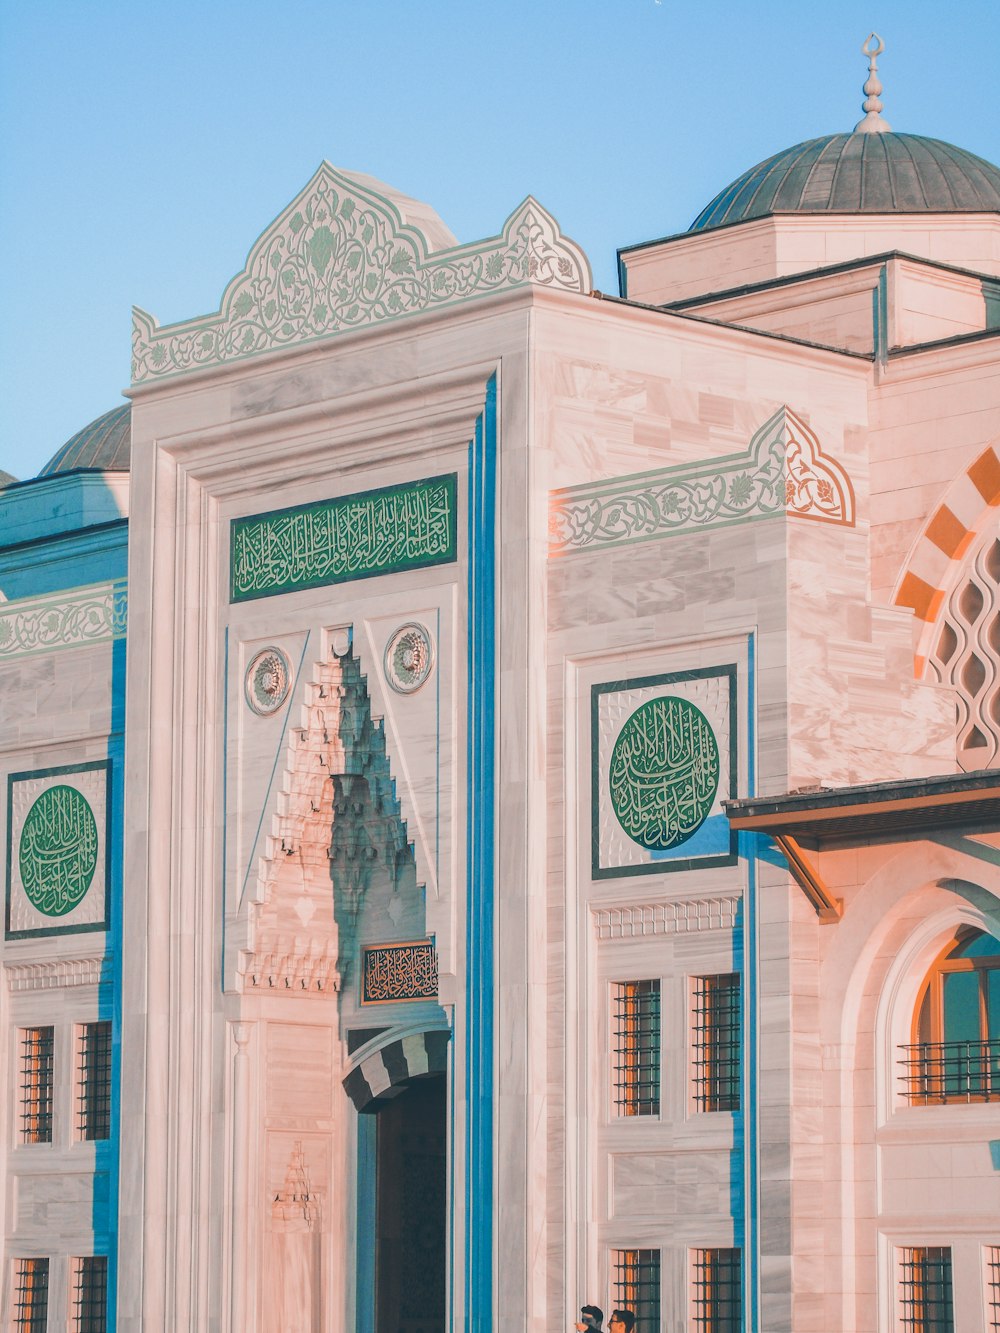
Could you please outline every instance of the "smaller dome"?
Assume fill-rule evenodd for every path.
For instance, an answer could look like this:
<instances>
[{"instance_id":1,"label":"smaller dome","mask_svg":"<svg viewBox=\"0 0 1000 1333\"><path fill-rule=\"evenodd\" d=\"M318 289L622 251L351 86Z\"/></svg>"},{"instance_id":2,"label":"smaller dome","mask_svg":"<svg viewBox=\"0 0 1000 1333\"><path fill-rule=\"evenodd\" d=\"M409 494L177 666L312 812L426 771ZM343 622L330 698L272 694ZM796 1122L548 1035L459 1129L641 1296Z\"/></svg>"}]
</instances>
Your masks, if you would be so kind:
<instances>
[{"instance_id":1,"label":"smaller dome","mask_svg":"<svg viewBox=\"0 0 1000 1333\"><path fill-rule=\"evenodd\" d=\"M130 449L131 443L130 420L131 403L126 403L101 415L69 439L42 468L37 476L42 477L79 470L128 471L130 467Z\"/></svg>"},{"instance_id":2,"label":"smaller dome","mask_svg":"<svg viewBox=\"0 0 1000 1333\"><path fill-rule=\"evenodd\" d=\"M11 484L15 483L17 479L12 475L0 469L0 491Z\"/></svg>"}]
</instances>

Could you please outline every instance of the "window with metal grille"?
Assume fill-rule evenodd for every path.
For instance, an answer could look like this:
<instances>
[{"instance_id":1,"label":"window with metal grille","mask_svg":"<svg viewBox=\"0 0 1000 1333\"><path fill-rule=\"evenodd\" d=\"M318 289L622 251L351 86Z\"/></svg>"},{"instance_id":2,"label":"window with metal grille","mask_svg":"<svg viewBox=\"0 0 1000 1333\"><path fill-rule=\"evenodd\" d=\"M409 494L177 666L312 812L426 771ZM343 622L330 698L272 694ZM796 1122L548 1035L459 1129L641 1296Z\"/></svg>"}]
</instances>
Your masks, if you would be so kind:
<instances>
[{"instance_id":1,"label":"window with metal grille","mask_svg":"<svg viewBox=\"0 0 1000 1333\"><path fill-rule=\"evenodd\" d=\"M12 1314L12 1328L15 1333L46 1333L48 1306L49 1258L16 1258L14 1262L14 1272Z\"/></svg>"},{"instance_id":2,"label":"window with metal grille","mask_svg":"<svg viewBox=\"0 0 1000 1333\"><path fill-rule=\"evenodd\" d=\"M989 1333L1000 1333L1000 1245L987 1247L985 1256L986 1264L987 1315Z\"/></svg>"},{"instance_id":3,"label":"window with metal grille","mask_svg":"<svg viewBox=\"0 0 1000 1333\"><path fill-rule=\"evenodd\" d=\"M693 1327L699 1333L742 1333L742 1251L735 1248L696 1249L692 1254L693 1281L692 1285Z\"/></svg>"},{"instance_id":4,"label":"window with metal grille","mask_svg":"<svg viewBox=\"0 0 1000 1333\"><path fill-rule=\"evenodd\" d=\"M899 1250L900 1280L900 1316L901 1328L916 1333L954 1333L951 1250L947 1247L904 1247Z\"/></svg>"},{"instance_id":5,"label":"window with metal grille","mask_svg":"<svg viewBox=\"0 0 1000 1333\"><path fill-rule=\"evenodd\" d=\"M20 1131L21 1142L27 1144L52 1142L53 1059L54 1031L53 1026L23 1028L20 1033L21 1044Z\"/></svg>"},{"instance_id":6,"label":"window with metal grille","mask_svg":"<svg viewBox=\"0 0 1000 1333\"><path fill-rule=\"evenodd\" d=\"M110 1134L111 1090L111 1024L107 1020L83 1024L78 1030L77 1137L89 1141L109 1139Z\"/></svg>"},{"instance_id":7,"label":"window with metal grille","mask_svg":"<svg viewBox=\"0 0 1000 1333\"><path fill-rule=\"evenodd\" d=\"M84 1256L73 1260L73 1333L107 1333L107 1256Z\"/></svg>"},{"instance_id":8,"label":"window with metal grille","mask_svg":"<svg viewBox=\"0 0 1000 1333\"><path fill-rule=\"evenodd\" d=\"M738 1111L740 1107L741 1063L741 1030L740 1015L741 997L740 974L734 973L695 978L692 999L692 1088L695 1105L699 1111Z\"/></svg>"},{"instance_id":9,"label":"window with metal grille","mask_svg":"<svg viewBox=\"0 0 1000 1333\"><path fill-rule=\"evenodd\" d=\"M621 981L614 986L614 1030L613 1101L617 1114L623 1116L658 1115L660 1107L660 980Z\"/></svg>"},{"instance_id":10,"label":"window with metal grille","mask_svg":"<svg viewBox=\"0 0 1000 1333\"><path fill-rule=\"evenodd\" d=\"M627 1309L636 1316L635 1333L660 1333L660 1251L652 1249L625 1249L611 1251L613 1308Z\"/></svg>"}]
</instances>

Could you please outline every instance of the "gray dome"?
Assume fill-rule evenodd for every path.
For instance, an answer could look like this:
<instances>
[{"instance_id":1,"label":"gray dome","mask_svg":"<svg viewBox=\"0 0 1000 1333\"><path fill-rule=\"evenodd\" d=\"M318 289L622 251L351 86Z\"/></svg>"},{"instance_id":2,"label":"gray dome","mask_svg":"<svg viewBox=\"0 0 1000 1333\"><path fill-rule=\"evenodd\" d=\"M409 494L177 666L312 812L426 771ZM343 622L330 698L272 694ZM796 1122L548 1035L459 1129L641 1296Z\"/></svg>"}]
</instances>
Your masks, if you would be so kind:
<instances>
[{"instance_id":1,"label":"gray dome","mask_svg":"<svg viewBox=\"0 0 1000 1333\"><path fill-rule=\"evenodd\" d=\"M839 134L809 140L777 154L744 173L717 196L699 214L688 231L697 231L777 213L879 213L1000 212L1000 169L980 157L943 141L910 134L888 132Z\"/></svg>"},{"instance_id":2,"label":"gray dome","mask_svg":"<svg viewBox=\"0 0 1000 1333\"><path fill-rule=\"evenodd\" d=\"M5 471L0 470L0 490L13 483L16 482L16 478Z\"/></svg>"},{"instance_id":3,"label":"gray dome","mask_svg":"<svg viewBox=\"0 0 1000 1333\"><path fill-rule=\"evenodd\" d=\"M130 403L126 403L100 416L68 440L43 467L38 475L42 477L79 470L129 471L131 438L130 429Z\"/></svg>"}]
</instances>

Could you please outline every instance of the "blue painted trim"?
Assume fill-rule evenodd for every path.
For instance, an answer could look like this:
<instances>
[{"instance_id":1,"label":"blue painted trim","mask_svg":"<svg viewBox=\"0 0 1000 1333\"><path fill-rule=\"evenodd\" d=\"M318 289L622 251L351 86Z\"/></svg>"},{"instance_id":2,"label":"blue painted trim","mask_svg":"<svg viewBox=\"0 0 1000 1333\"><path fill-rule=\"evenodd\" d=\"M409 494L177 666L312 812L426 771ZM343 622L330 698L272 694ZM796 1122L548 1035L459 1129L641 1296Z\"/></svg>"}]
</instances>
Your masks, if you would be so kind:
<instances>
[{"instance_id":1,"label":"blue painted trim","mask_svg":"<svg viewBox=\"0 0 1000 1333\"><path fill-rule=\"evenodd\" d=\"M229 722L228 711L229 689L229 664L230 630L227 624L224 635L223 699L222 772L222 811L220 911L221 919L220 992L225 993L226 921L227 851L228 808L228 736Z\"/></svg>"},{"instance_id":2,"label":"blue painted trim","mask_svg":"<svg viewBox=\"0 0 1000 1333\"><path fill-rule=\"evenodd\" d=\"M758 1333L760 1325L759 1130L758 1043L759 1004L758 885L758 836L750 833L739 832L740 856L746 861L747 873L743 919L743 1051L742 1078L744 1185L744 1326L748 1333ZM755 634L748 635L747 762L747 796L756 796L756 711Z\"/></svg>"},{"instance_id":3,"label":"blue painted trim","mask_svg":"<svg viewBox=\"0 0 1000 1333\"><path fill-rule=\"evenodd\" d=\"M376 1115L358 1115L357 1120L357 1178L356 1283L356 1333L374 1333L375 1321L375 1308L376 1194L377 1183L376 1172L377 1120Z\"/></svg>"},{"instance_id":4,"label":"blue painted trim","mask_svg":"<svg viewBox=\"0 0 1000 1333\"><path fill-rule=\"evenodd\" d=\"M490 1333L493 1326L493 1200L494 998L495 695L496 661L495 627L497 446L496 431L496 376L487 385L485 405L469 450L468 715L467 789L466 1058L467 1146L465 1216L465 1327L468 1333Z\"/></svg>"},{"instance_id":5,"label":"blue painted trim","mask_svg":"<svg viewBox=\"0 0 1000 1333\"><path fill-rule=\"evenodd\" d=\"M110 1135L106 1151L107 1173L107 1198L102 1219L98 1214L99 1205L95 1179L94 1208L94 1237L102 1233L107 1237L107 1329L113 1333L117 1326L117 1314L121 1115L122 963L123 866L124 812L125 690L127 642L123 637L112 644L111 703L111 732L108 743L108 758L110 765L110 823L112 834L108 841L110 861L109 894L109 927L106 938L106 957L110 962L110 986L102 983L99 993L99 1018L111 1020L112 1045Z\"/></svg>"}]
</instances>

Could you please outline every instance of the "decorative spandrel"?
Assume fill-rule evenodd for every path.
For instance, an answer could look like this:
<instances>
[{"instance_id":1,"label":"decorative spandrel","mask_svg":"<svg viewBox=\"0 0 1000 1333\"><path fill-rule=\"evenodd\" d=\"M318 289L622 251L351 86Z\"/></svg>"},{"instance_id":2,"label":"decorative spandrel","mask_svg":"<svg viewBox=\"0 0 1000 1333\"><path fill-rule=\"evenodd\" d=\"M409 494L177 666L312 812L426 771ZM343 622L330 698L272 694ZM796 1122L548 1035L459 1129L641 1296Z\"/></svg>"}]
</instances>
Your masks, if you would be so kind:
<instances>
[{"instance_id":1,"label":"decorative spandrel","mask_svg":"<svg viewBox=\"0 0 1000 1333\"><path fill-rule=\"evenodd\" d=\"M737 768L736 733L736 667L728 664L594 685L591 694L593 761L592 790L592 873L595 879L732 864L735 859L735 839L721 803L736 796Z\"/></svg>"},{"instance_id":2,"label":"decorative spandrel","mask_svg":"<svg viewBox=\"0 0 1000 1333\"><path fill-rule=\"evenodd\" d=\"M438 993L438 967L436 950L430 940L421 942L368 947L364 951L362 998L364 1003L385 1003L436 998Z\"/></svg>"},{"instance_id":3,"label":"decorative spandrel","mask_svg":"<svg viewBox=\"0 0 1000 1333\"><path fill-rule=\"evenodd\" d=\"M632 713L619 734L611 754L608 786L615 815L628 836L641 846L653 850L665 850L687 841L702 826L710 811L718 788L720 772L719 751L712 728L700 710L684 698L665 696L649 700Z\"/></svg>"},{"instance_id":4,"label":"decorative spandrel","mask_svg":"<svg viewBox=\"0 0 1000 1333\"><path fill-rule=\"evenodd\" d=\"M10 938L106 929L108 900L109 765L106 761L10 775L8 779L6 934Z\"/></svg>"},{"instance_id":5,"label":"decorative spandrel","mask_svg":"<svg viewBox=\"0 0 1000 1333\"><path fill-rule=\"evenodd\" d=\"M231 526L231 601L236 602L335 583L451 562L457 558L457 476L452 474L330 499L322 502L233 520Z\"/></svg>"},{"instance_id":6,"label":"decorative spandrel","mask_svg":"<svg viewBox=\"0 0 1000 1333\"><path fill-rule=\"evenodd\" d=\"M78 905L92 883L98 859L98 831L93 812L84 796L74 787L62 784L47 788L33 803L22 826L18 854L18 863L23 889L30 903L46 916L61 917Z\"/></svg>"},{"instance_id":7,"label":"decorative spandrel","mask_svg":"<svg viewBox=\"0 0 1000 1333\"><path fill-rule=\"evenodd\" d=\"M262 354L529 284L581 293L591 289L590 267L582 250L562 235L555 220L530 196L515 210L497 237L432 252L422 232L405 223L393 202L354 177L323 163L307 186L264 233L252 249L243 271L229 284L218 313L161 328L146 311L133 310L133 383L141 382Z\"/></svg>"}]
</instances>

